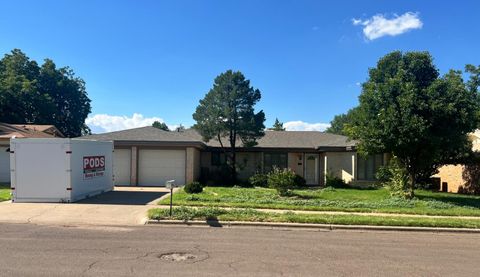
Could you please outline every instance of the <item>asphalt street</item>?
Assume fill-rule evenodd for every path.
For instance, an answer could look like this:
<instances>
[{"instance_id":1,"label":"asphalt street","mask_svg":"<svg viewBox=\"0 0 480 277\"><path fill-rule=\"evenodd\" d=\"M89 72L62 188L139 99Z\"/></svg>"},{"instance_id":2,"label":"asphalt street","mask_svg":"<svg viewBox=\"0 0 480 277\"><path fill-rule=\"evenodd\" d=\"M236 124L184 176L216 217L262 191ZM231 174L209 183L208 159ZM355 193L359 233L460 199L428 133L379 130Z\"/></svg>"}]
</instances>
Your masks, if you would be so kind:
<instances>
[{"instance_id":1,"label":"asphalt street","mask_svg":"<svg viewBox=\"0 0 480 277\"><path fill-rule=\"evenodd\" d=\"M337 231L292 229L247 228L243 227L227 228L164 226L117 226L113 227L87 226L51 226L28 224L0 224L0 275L5 276L406 276L479 276L480 234L470 234L376 231Z\"/></svg>"}]
</instances>

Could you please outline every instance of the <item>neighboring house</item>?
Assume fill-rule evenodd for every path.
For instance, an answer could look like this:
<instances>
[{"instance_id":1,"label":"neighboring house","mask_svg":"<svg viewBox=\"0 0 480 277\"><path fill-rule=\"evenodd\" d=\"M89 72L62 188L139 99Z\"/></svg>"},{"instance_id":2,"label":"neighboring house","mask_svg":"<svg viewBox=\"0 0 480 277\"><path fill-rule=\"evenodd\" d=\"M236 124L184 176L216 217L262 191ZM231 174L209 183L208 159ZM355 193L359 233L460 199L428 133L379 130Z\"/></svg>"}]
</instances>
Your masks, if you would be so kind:
<instances>
[{"instance_id":1,"label":"neighboring house","mask_svg":"<svg viewBox=\"0 0 480 277\"><path fill-rule=\"evenodd\" d=\"M200 179L201 174L209 176L216 174L221 165L225 162L225 156L218 141L204 142L198 132L192 129L176 132L163 131L154 127L139 128L81 137L85 139L110 140L114 142L115 151L114 160L114 172L116 185L163 186L166 180L175 179L180 185ZM385 164L383 155L372 156L367 159L359 158L355 150L355 143L344 136L312 131L266 131L265 136L259 139L256 147L246 148L239 147L237 154L238 175L240 179L245 180L257 172L268 172L275 166L283 168L290 168L306 179L308 185L324 185L327 174L341 178L346 182L350 183L371 182L375 180L375 173L379 166Z\"/></svg>"},{"instance_id":2,"label":"neighboring house","mask_svg":"<svg viewBox=\"0 0 480 277\"><path fill-rule=\"evenodd\" d=\"M439 186L440 191L457 193L462 191L463 187L471 185L468 183L476 183L480 182L480 177L478 172L478 168L474 167L468 167L464 165L458 164L460 165L448 165L442 166L439 170L438 174L434 175L433 178L438 180ZM480 153L480 130L476 130L475 132L470 134L469 136L472 142L472 150L477 153Z\"/></svg>"},{"instance_id":3,"label":"neighboring house","mask_svg":"<svg viewBox=\"0 0 480 277\"><path fill-rule=\"evenodd\" d=\"M19 138L41 138L64 137L62 133L53 125L45 125L23 124L14 124L0 123L0 183L10 183L10 156L9 154L10 138L14 137Z\"/></svg>"}]
</instances>

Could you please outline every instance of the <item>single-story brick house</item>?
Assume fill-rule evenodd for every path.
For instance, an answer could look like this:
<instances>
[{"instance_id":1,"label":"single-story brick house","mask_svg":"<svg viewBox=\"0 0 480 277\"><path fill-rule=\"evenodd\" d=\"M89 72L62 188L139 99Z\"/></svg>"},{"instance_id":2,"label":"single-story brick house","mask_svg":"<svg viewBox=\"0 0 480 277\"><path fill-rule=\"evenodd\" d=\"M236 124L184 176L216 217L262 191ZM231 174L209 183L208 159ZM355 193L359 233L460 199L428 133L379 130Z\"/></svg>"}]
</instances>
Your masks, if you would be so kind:
<instances>
[{"instance_id":1,"label":"single-story brick house","mask_svg":"<svg viewBox=\"0 0 480 277\"><path fill-rule=\"evenodd\" d=\"M0 123L0 183L10 183L10 157L9 152L10 142L10 138L14 137L19 138L41 138L64 137L64 135L53 125L24 124L16 124Z\"/></svg>"},{"instance_id":2,"label":"single-story brick house","mask_svg":"<svg viewBox=\"0 0 480 277\"><path fill-rule=\"evenodd\" d=\"M130 186L163 186L166 180L175 179L180 185L200 179L201 173L215 172L225 159L218 141L214 140L205 143L195 129L187 129L183 131L164 131L151 126L81 137L85 139L108 140L114 141L114 164L115 184ZM244 180L258 172L268 172L275 166L292 169L299 175L305 178L308 185L323 185L328 174L338 177L349 183L373 182L376 170L383 164L385 159L384 155L376 155L363 159L358 156L355 150L355 143L344 136L314 131L266 131L265 136L258 140L258 145L250 148L238 148L237 156L238 174L239 178Z\"/></svg>"},{"instance_id":3,"label":"single-story brick house","mask_svg":"<svg viewBox=\"0 0 480 277\"><path fill-rule=\"evenodd\" d=\"M439 168L439 172L432 177L438 179L440 191L457 193L462 191L466 187L472 184L478 184L480 181L480 176L478 171L477 173L478 168L474 168L474 170L461 164L453 165L446 165ZM472 142L472 150L478 155L480 152L480 130L477 130L469 135L469 137Z\"/></svg>"}]
</instances>

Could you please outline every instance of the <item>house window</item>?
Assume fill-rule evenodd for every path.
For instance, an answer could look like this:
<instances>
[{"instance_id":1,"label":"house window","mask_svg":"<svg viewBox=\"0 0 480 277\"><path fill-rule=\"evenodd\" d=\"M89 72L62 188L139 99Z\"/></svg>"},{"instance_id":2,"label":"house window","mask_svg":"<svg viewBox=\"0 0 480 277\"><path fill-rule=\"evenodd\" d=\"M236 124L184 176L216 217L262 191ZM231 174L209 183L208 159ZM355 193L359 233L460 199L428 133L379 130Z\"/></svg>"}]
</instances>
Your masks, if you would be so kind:
<instances>
[{"instance_id":1,"label":"house window","mask_svg":"<svg viewBox=\"0 0 480 277\"><path fill-rule=\"evenodd\" d=\"M214 166L219 166L225 164L225 155L219 152L212 152L211 155L211 165Z\"/></svg>"},{"instance_id":2,"label":"house window","mask_svg":"<svg viewBox=\"0 0 480 277\"><path fill-rule=\"evenodd\" d=\"M264 153L264 173L267 173L273 170L274 167L285 168L287 168L287 153Z\"/></svg>"},{"instance_id":3,"label":"house window","mask_svg":"<svg viewBox=\"0 0 480 277\"><path fill-rule=\"evenodd\" d=\"M383 154L378 154L374 155L370 155L365 158L358 156L357 163L357 179L360 180L376 180L376 179L375 175L379 168L384 165L384 163Z\"/></svg>"}]
</instances>

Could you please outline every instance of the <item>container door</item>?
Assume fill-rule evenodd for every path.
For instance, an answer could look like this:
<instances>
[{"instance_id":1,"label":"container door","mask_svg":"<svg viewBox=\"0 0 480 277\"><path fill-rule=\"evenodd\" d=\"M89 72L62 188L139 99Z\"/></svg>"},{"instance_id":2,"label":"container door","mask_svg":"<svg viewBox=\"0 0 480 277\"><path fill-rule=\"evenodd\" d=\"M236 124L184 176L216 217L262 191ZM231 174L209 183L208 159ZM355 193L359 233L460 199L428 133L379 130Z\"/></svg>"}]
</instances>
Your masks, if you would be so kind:
<instances>
[{"instance_id":1,"label":"container door","mask_svg":"<svg viewBox=\"0 0 480 277\"><path fill-rule=\"evenodd\" d=\"M10 183L10 158L9 147L7 146L0 146L0 184L3 184Z\"/></svg>"},{"instance_id":2,"label":"container door","mask_svg":"<svg viewBox=\"0 0 480 277\"><path fill-rule=\"evenodd\" d=\"M57 143L17 143L15 146L15 165L16 183L15 192L18 200L45 202L58 202L67 200L67 170L66 162L67 162L65 145Z\"/></svg>"}]
</instances>

